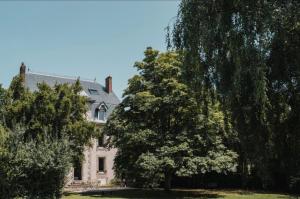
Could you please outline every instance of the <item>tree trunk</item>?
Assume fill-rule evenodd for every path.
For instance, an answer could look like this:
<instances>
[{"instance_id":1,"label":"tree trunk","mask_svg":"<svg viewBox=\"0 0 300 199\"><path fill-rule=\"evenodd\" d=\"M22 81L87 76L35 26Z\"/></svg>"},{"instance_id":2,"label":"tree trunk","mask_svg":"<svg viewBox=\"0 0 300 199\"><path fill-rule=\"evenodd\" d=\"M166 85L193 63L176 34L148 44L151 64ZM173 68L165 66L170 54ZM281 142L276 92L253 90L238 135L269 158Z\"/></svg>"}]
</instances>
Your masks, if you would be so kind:
<instances>
[{"instance_id":1,"label":"tree trunk","mask_svg":"<svg viewBox=\"0 0 300 199\"><path fill-rule=\"evenodd\" d=\"M171 172L166 172L165 175L164 189L167 191L169 191L171 188L172 175Z\"/></svg>"},{"instance_id":2,"label":"tree trunk","mask_svg":"<svg viewBox=\"0 0 300 199\"><path fill-rule=\"evenodd\" d=\"M245 189L247 188L248 180L248 172L247 161L243 160L242 161L242 188Z\"/></svg>"}]
</instances>

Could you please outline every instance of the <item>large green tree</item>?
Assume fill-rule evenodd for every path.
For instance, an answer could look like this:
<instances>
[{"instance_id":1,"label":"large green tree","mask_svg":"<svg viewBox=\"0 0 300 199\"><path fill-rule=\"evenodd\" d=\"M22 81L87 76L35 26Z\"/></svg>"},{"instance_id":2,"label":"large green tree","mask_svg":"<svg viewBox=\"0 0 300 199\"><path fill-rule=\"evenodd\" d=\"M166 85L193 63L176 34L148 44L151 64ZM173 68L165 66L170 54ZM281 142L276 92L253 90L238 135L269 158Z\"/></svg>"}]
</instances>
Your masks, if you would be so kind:
<instances>
[{"instance_id":1,"label":"large green tree","mask_svg":"<svg viewBox=\"0 0 300 199\"><path fill-rule=\"evenodd\" d=\"M240 172L246 177L251 171L258 174L264 186L274 187L274 183L278 183L278 188L286 187L288 183L299 171L299 152L298 144L300 139L298 126L299 116L299 86L300 62L299 58L300 34L300 6L299 1L290 0L286 1L276 0L263 1L259 0L241 0L237 1L229 0L212 1L198 0L183 0L180 5L178 16L171 34L170 45L183 53L184 57L183 73L184 79L196 95L204 89L212 87L216 88L218 96L224 108L232 113L232 123L239 136Z\"/></svg>"},{"instance_id":2,"label":"large green tree","mask_svg":"<svg viewBox=\"0 0 300 199\"><path fill-rule=\"evenodd\" d=\"M200 113L194 110L198 109L194 96L190 94L189 89L182 81L182 67L181 56L174 52L161 53L148 47L145 53L145 57L142 62L138 62L134 65L140 73L129 80L128 86L123 95L124 99L116 109L109 119L104 131L110 135L112 139L111 145L117 147L118 151L115 160L115 169L118 176L132 182L137 186L151 187L157 186L163 181L165 189L170 189L172 176L190 176L197 173L204 173L208 171L212 171L223 172L235 169L235 164L236 154L227 148L223 141L228 134L225 127L224 113L220 110L220 104L207 100L208 107L205 114L209 113L209 117L204 117L204 111Z\"/></svg>"}]
</instances>

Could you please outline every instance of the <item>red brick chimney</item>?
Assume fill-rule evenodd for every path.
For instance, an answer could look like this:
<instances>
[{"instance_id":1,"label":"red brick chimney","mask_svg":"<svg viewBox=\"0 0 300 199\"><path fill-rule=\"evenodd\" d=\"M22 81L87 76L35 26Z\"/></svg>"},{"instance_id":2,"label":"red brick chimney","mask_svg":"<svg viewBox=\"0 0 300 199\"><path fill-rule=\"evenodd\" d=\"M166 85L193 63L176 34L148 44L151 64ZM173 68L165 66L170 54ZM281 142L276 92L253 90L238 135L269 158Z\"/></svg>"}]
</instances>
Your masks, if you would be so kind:
<instances>
[{"instance_id":1,"label":"red brick chimney","mask_svg":"<svg viewBox=\"0 0 300 199\"><path fill-rule=\"evenodd\" d=\"M106 87L106 89L107 93L111 93L112 91L112 78L113 77L109 76L105 79Z\"/></svg>"},{"instance_id":2,"label":"red brick chimney","mask_svg":"<svg viewBox=\"0 0 300 199\"><path fill-rule=\"evenodd\" d=\"M21 80L21 81L25 81L26 66L22 61L20 68L20 75L19 73Z\"/></svg>"}]
</instances>

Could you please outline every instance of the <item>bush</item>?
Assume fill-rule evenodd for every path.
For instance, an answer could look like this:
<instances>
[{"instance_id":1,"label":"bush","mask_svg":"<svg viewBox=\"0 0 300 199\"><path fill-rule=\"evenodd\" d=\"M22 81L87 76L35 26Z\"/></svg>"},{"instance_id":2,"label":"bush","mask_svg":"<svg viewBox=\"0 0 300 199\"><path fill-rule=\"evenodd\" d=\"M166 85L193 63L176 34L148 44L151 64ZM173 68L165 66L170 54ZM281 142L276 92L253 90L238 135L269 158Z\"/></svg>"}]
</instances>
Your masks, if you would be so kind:
<instances>
[{"instance_id":1,"label":"bush","mask_svg":"<svg viewBox=\"0 0 300 199\"><path fill-rule=\"evenodd\" d=\"M59 138L47 137L42 140L37 139L35 140L25 140L24 131L20 130L15 130L17 131L9 133L9 137L5 143L6 152L1 154L0 161L0 192L1 198L8 198L23 197L33 199L54 199L61 198L64 185L64 179L68 172L71 165L71 158L72 156L70 148L70 144L66 138Z\"/></svg>"}]
</instances>

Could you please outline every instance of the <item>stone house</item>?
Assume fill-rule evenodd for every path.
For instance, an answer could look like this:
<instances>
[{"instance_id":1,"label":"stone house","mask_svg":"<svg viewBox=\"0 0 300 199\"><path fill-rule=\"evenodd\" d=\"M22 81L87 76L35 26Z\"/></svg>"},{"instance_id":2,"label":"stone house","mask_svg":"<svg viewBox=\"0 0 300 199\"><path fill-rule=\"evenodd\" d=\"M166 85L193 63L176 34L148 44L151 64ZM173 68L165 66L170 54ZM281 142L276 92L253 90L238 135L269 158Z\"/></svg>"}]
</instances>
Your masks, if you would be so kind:
<instances>
[{"instance_id":1,"label":"stone house","mask_svg":"<svg viewBox=\"0 0 300 199\"><path fill-rule=\"evenodd\" d=\"M113 149L107 150L103 145L107 137L104 136L97 139L92 139L92 147L86 147L84 153L85 159L83 163L75 165L69 176L69 183L76 182L97 184L100 185L107 185L114 177L113 164L115 155L117 150ZM107 119L114 109L120 102L118 98L112 89L112 77L108 76L105 80L105 86L102 86L99 82L88 80L79 80L83 89L80 95L87 97L89 109L86 116L89 121L94 122L100 127L104 126ZM56 84L72 84L78 79L72 77L53 75L31 72L26 70L26 66L22 63L20 70L20 76L23 76L25 81L25 85L31 92L37 90L37 84L43 82L53 87Z\"/></svg>"}]
</instances>

